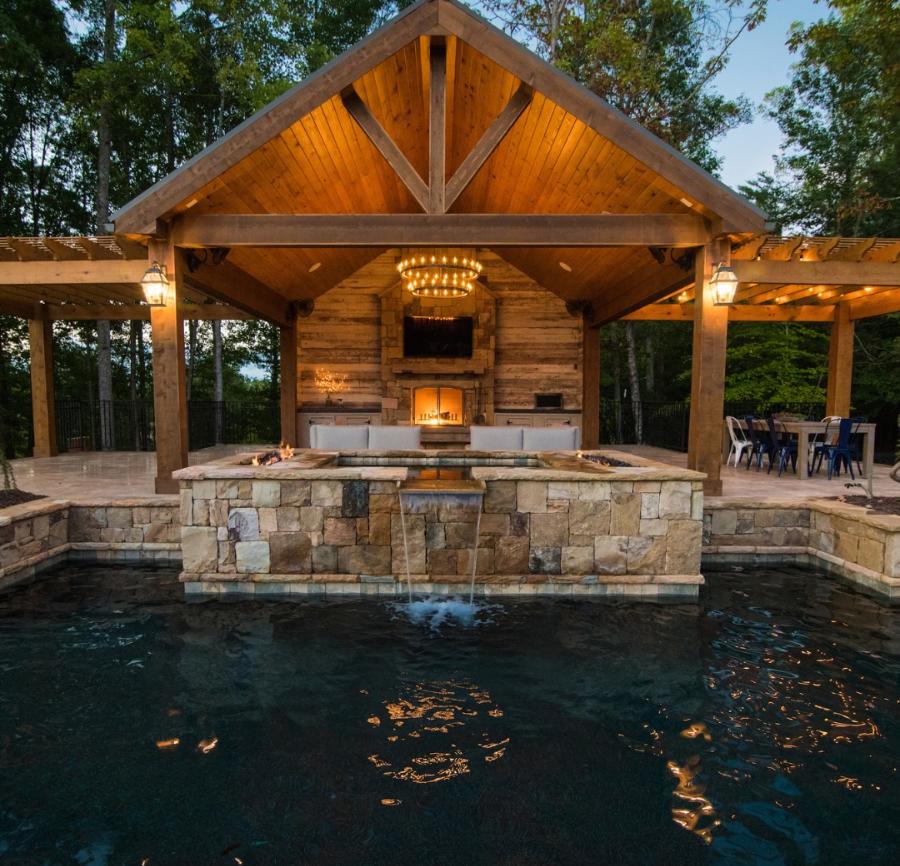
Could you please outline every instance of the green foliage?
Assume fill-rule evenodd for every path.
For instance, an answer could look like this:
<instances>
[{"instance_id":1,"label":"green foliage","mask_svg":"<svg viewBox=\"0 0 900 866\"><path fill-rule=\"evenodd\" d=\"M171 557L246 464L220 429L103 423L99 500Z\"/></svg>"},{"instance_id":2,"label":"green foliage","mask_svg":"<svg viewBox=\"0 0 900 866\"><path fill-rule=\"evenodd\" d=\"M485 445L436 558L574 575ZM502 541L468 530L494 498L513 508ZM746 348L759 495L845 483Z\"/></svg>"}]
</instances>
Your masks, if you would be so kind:
<instances>
[{"instance_id":1,"label":"green foliage","mask_svg":"<svg viewBox=\"0 0 900 866\"><path fill-rule=\"evenodd\" d=\"M742 401L815 404L824 403L825 393L824 385L827 377L828 331L820 327L795 323L732 323L729 327L729 345L726 380L726 400Z\"/></svg>"},{"instance_id":2,"label":"green foliage","mask_svg":"<svg viewBox=\"0 0 900 866\"><path fill-rule=\"evenodd\" d=\"M766 0L708 2L704 0L586 0L580 3L557 0L489 0L484 6L514 33L535 44L549 60L629 116L711 171L720 165L711 142L750 117L750 104L742 98L730 100L713 91L710 85L727 62L729 48L742 32L752 29L765 18Z\"/></svg>"},{"instance_id":3,"label":"green foliage","mask_svg":"<svg viewBox=\"0 0 900 866\"><path fill-rule=\"evenodd\" d=\"M798 56L790 82L769 94L766 108L782 129L784 144L778 161L779 181L761 177L747 192L772 209L780 221L808 233L860 236L900 234L900 89L900 17L895 0L830 0L831 15L805 28L795 24L787 43Z\"/></svg>"}]
</instances>

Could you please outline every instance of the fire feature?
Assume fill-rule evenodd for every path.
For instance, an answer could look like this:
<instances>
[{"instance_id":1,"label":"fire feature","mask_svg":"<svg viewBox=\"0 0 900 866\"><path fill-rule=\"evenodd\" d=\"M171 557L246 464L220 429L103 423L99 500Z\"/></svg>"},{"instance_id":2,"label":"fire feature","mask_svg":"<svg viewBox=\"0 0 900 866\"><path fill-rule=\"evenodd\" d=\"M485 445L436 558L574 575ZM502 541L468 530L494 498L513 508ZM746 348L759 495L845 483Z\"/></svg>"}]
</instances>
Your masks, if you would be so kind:
<instances>
[{"instance_id":1,"label":"fire feature","mask_svg":"<svg viewBox=\"0 0 900 866\"><path fill-rule=\"evenodd\" d=\"M258 466L267 466L275 464L291 458L294 453L294 448L285 442L282 442L278 449L267 451L255 456L251 460L251 465Z\"/></svg>"},{"instance_id":2,"label":"fire feature","mask_svg":"<svg viewBox=\"0 0 900 866\"><path fill-rule=\"evenodd\" d=\"M463 390L457 387L420 387L414 389L413 400L413 423L432 426L457 425L464 425Z\"/></svg>"}]
</instances>

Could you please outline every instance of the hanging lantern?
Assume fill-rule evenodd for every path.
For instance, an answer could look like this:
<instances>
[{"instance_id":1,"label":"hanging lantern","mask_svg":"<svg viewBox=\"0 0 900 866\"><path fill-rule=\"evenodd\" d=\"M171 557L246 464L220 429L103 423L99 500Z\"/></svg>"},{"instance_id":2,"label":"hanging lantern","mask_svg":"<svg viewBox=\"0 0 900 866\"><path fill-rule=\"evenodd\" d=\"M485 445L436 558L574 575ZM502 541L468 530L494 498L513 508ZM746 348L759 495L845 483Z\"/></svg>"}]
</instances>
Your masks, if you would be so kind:
<instances>
[{"instance_id":1,"label":"hanging lantern","mask_svg":"<svg viewBox=\"0 0 900 866\"><path fill-rule=\"evenodd\" d=\"M141 284L147 305L156 307L165 306L169 287L169 282L164 269L155 260L142 277Z\"/></svg>"},{"instance_id":2,"label":"hanging lantern","mask_svg":"<svg viewBox=\"0 0 900 866\"><path fill-rule=\"evenodd\" d=\"M712 288L715 305L731 305L734 301L739 281L733 269L724 263L719 263L715 268L710 280L710 284Z\"/></svg>"}]
</instances>

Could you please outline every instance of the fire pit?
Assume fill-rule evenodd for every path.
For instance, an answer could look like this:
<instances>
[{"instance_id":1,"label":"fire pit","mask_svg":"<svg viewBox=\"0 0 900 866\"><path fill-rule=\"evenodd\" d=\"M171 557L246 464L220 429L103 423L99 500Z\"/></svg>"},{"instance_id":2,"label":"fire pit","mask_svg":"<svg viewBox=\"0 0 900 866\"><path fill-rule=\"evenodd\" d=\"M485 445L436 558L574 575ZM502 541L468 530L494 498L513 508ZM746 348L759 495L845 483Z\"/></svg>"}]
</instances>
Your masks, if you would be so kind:
<instances>
[{"instance_id":1,"label":"fire pit","mask_svg":"<svg viewBox=\"0 0 900 866\"><path fill-rule=\"evenodd\" d=\"M294 448L285 442L282 442L277 449L266 451L252 457L250 461L250 465L257 466L269 466L280 463L289 459L294 455Z\"/></svg>"}]
</instances>

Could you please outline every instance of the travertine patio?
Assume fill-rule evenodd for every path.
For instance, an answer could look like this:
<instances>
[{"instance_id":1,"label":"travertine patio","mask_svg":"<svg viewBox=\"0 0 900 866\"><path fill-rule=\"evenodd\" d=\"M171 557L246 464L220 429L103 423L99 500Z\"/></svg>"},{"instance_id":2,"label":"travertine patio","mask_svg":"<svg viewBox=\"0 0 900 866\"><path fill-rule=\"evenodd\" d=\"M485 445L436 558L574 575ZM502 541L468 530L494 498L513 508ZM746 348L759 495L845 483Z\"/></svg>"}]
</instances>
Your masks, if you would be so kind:
<instances>
[{"instance_id":1,"label":"travertine patio","mask_svg":"<svg viewBox=\"0 0 900 866\"><path fill-rule=\"evenodd\" d=\"M155 496L156 458L153 452L92 452L76 454L66 454L51 458L29 458L12 461L18 483L21 489L46 496L76 500L104 497L110 500ZM824 471L811 479L800 479L790 473L779 478L775 473L722 466L723 499L750 499L763 502L794 501L798 499L839 496L848 493L862 493L859 489L848 491L843 484L850 479L844 476L828 481ZM687 466L687 454L649 446L623 445L616 449L683 468ZM196 465L242 451L253 450L255 446L241 445L224 445L190 453L190 465ZM900 487L890 480L888 465L875 465L873 493L878 496L900 495Z\"/></svg>"}]
</instances>

